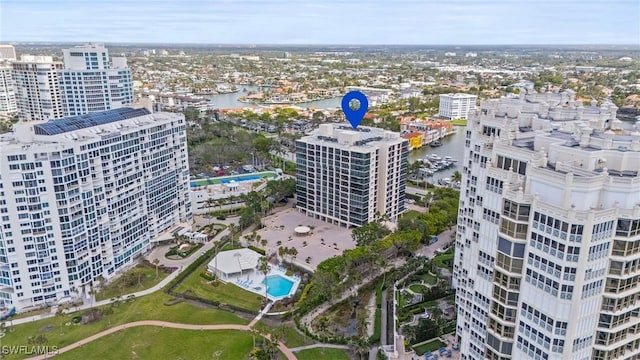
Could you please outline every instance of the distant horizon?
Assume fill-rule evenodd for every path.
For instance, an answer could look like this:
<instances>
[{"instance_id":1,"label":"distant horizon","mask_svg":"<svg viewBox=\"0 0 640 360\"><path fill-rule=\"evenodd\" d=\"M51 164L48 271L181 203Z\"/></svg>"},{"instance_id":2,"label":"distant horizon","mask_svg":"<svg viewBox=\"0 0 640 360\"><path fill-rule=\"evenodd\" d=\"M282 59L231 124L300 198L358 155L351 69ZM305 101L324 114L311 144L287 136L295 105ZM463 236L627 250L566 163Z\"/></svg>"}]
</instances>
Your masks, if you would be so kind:
<instances>
[{"instance_id":1,"label":"distant horizon","mask_svg":"<svg viewBox=\"0 0 640 360\"><path fill-rule=\"evenodd\" d=\"M336 0L183 0L179 2L170 0L96 0L88 1L66 0L1 0L2 12L0 26L3 41L28 42L97 42L103 43L234 44L271 44L292 45L297 44L370 45L393 44L434 46L451 44L542 45L576 44L589 45L609 44L640 45L640 0L589 1L573 0L398 0L391 2L384 0L354 0L347 2Z\"/></svg>"},{"instance_id":2,"label":"distant horizon","mask_svg":"<svg viewBox=\"0 0 640 360\"><path fill-rule=\"evenodd\" d=\"M270 46L291 47L314 46L347 47L374 47L378 46L391 47L430 47L449 48L458 47L465 48L488 47L506 47L510 46L515 47L529 46L552 47L565 47L569 46L590 47L598 47L602 46L617 47L630 47L640 49L640 44L628 43L554 43L515 43L457 44L453 43L449 44L402 44L380 43L354 43L350 44L344 43L213 43L191 42L163 42L159 41L141 42L107 41L40 41L18 40L1 40L0 44L21 45L29 44L46 45L76 45L93 44L116 45L151 45L210 46L233 47L257 47Z\"/></svg>"}]
</instances>

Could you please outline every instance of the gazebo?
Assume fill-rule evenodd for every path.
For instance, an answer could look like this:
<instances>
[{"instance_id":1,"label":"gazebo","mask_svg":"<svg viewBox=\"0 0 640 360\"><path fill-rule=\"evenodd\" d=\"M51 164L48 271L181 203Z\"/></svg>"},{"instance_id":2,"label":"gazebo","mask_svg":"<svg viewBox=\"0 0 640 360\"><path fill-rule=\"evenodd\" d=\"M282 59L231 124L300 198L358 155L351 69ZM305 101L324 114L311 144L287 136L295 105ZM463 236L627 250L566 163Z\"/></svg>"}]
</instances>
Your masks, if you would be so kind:
<instances>
[{"instance_id":1,"label":"gazebo","mask_svg":"<svg viewBox=\"0 0 640 360\"><path fill-rule=\"evenodd\" d=\"M297 226L294 230L295 234L301 236L303 236L308 235L311 231L310 227L306 226Z\"/></svg>"},{"instance_id":2,"label":"gazebo","mask_svg":"<svg viewBox=\"0 0 640 360\"><path fill-rule=\"evenodd\" d=\"M239 277L250 272L256 271L259 259L263 256L258 253L249 249L244 248L220 252L214 258L208 265L207 268L210 273L215 274L217 278L223 281L227 281L234 278Z\"/></svg>"}]
</instances>

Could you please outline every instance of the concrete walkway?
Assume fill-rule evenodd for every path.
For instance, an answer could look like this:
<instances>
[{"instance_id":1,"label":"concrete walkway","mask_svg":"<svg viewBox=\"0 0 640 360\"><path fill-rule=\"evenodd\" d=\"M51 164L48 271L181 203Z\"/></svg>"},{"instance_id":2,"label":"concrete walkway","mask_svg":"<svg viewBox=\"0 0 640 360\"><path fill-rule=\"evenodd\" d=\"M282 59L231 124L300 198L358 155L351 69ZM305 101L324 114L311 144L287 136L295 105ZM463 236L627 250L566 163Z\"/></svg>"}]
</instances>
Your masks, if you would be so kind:
<instances>
[{"instance_id":1,"label":"concrete walkway","mask_svg":"<svg viewBox=\"0 0 640 360\"><path fill-rule=\"evenodd\" d=\"M55 355L67 352L82 346L93 341L116 332L130 328L142 326L154 326L158 327L191 330L234 330L247 331L251 330L251 327L247 325L229 324L215 325L201 325L174 323L161 321L147 320L122 324L96 334L59 349ZM278 342L278 349L290 360L297 360L291 349L287 348L282 342ZM46 359L48 355L43 355L31 358L28 360L35 360ZM263 335L268 339L270 335Z\"/></svg>"},{"instance_id":2,"label":"concrete walkway","mask_svg":"<svg viewBox=\"0 0 640 360\"><path fill-rule=\"evenodd\" d=\"M143 290L121 296L121 299L125 299L130 296L138 297L145 296L160 290L173 280L193 262L202 255L202 251L206 251L213 248L213 241L208 241L203 247L186 258L181 260L169 260L161 256L165 261L160 262L168 266L177 267L178 269L170 274L164 279L153 287ZM92 307L97 307L109 304L115 302L110 299L106 299L100 301L86 302L80 306L65 310L64 312L68 313L80 311L88 309ZM13 326L36 321L54 316L53 312L20 319L13 320ZM215 236L218 238L228 234L228 230L225 229Z\"/></svg>"},{"instance_id":3,"label":"concrete walkway","mask_svg":"<svg viewBox=\"0 0 640 360\"><path fill-rule=\"evenodd\" d=\"M293 352L297 352L310 349L317 348L328 348L339 349L350 350L349 346L345 345L336 344L323 343L319 343L315 344L303 346L302 346L289 349Z\"/></svg>"},{"instance_id":4,"label":"concrete walkway","mask_svg":"<svg viewBox=\"0 0 640 360\"><path fill-rule=\"evenodd\" d=\"M170 274L164 279L161 282L150 288L136 292L128 294L122 296L121 299L125 299L130 296L139 297L148 295L161 289L182 272L184 268L177 270ZM110 299L107 299L99 301L94 301L93 304L89 303L86 303L78 307L73 307L64 311L64 313L70 313L88 309L92 307L97 307L109 304L115 302ZM54 316L54 314L50 313L20 319L12 320L13 325L18 325L36 321Z\"/></svg>"}]
</instances>

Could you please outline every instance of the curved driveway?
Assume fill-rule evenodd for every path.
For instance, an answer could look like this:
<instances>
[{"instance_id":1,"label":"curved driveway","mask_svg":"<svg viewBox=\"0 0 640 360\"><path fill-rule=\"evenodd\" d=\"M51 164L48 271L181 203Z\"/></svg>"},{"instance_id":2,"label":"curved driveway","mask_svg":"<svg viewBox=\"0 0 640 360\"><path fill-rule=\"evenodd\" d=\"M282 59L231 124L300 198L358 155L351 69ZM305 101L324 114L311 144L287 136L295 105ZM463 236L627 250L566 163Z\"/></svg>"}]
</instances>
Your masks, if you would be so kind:
<instances>
[{"instance_id":1,"label":"curved driveway","mask_svg":"<svg viewBox=\"0 0 640 360\"><path fill-rule=\"evenodd\" d=\"M96 334L59 349L56 354L60 354L70 351L100 338L125 329L141 326L155 326L159 327L192 330L236 330L247 331L251 330L250 326L246 325L231 324L213 325L201 325L187 324L150 320L146 320L122 324ZM278 342L278 349L285 355L288 360L297 360L292 351L281 342ZM38 360L48 358L44 355L34 357L28 360ZM268 338L270 335L261 335Z\"/></svg>"}]
</instances>

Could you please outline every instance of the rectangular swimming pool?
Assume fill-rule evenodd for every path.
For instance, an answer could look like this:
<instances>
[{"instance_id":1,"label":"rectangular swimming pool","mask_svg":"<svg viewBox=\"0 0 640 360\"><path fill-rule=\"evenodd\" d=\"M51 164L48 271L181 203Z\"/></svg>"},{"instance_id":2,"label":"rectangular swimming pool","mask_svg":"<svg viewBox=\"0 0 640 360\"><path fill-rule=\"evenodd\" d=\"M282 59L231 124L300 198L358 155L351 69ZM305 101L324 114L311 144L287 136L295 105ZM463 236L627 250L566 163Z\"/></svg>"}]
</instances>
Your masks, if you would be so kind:
<instances>
[{"instance_id":1,"label":"rectangular swimming pool","mask_svg":"<svg viewBox=\"0 0 640 360\"><path fill-rule=\"evenodd\" d=\"M279 275L273 275L265 278L262 283L267 287L267 294L271 297L275 299L290 296L291 291L294 284L292 281L286 278Z\"/></svg>"}]
</instances>

